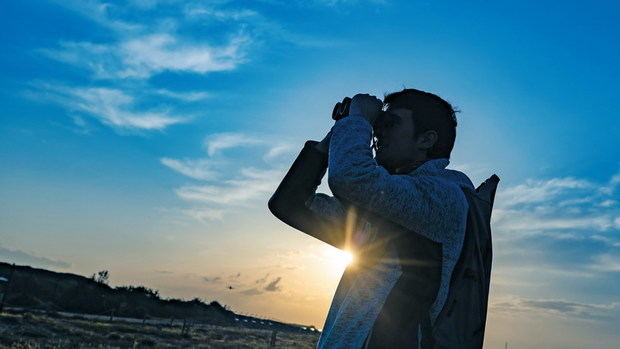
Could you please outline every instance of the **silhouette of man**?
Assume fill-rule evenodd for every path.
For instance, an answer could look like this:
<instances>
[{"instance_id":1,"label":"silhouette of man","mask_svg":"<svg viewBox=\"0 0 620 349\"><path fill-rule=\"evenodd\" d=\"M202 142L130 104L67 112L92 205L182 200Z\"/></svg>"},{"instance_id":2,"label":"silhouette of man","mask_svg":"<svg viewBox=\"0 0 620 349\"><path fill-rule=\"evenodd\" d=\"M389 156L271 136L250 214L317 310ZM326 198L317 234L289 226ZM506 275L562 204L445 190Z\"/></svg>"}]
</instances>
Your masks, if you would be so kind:
<instances>
[{"instance_id":1,"label":"silhouette of man","mask_svg":"<svg viewBox=\"0 0 620 349\"><path fill-rule=\"evenodd\" d=\"M368 94L356 94L351 101L349 115L337 121L321 142L308 141L268 203L271 212L285 223L336 247L351 250L356 256L356 262L347 267L338 286L330 307L317 348L419 348L432 341L429 329L445 304L452 272L459 256L467 223L468 203L461 187L475 188L469 178L462 172L446 169L455 139L457 123L452 105L436 95L415 89L406 89L386 96L383 102ZM328 184L334 196L315 192L329 166Z\"/></svg>"}]
</instances>

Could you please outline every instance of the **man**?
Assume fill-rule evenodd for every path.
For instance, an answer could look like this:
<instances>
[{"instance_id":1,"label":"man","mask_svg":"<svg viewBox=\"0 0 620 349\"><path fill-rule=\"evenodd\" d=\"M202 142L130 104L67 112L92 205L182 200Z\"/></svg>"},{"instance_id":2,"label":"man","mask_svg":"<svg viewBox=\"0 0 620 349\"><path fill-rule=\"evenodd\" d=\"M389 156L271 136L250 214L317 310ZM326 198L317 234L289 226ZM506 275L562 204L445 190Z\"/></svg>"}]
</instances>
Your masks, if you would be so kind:
<instances>
[{"instance_id":1,"label":"man","mask_svg":"<svg viewBox=\"0 0 620 349\"><path fill-rule=\"evenodd\" d=\"M456 120L452 106L436 95L411 88L386 96L383 103L373 95L357 94L351 101L349 115L337 121L322 142L308 141L269 202L271 212L288 224L336 247L352 250L358 261L346 269L334 296L317 348L415 348L432 341L429 329L443 308L448 294L451 274L459 256L467 223L468 203L461 187L475 189L468 177L459 171L446 169L455 139ZM329 166L328 182L334 197L315 192ZM370 145L371 140L376 140L375 158Z\"/></svg>"}]
</instances>

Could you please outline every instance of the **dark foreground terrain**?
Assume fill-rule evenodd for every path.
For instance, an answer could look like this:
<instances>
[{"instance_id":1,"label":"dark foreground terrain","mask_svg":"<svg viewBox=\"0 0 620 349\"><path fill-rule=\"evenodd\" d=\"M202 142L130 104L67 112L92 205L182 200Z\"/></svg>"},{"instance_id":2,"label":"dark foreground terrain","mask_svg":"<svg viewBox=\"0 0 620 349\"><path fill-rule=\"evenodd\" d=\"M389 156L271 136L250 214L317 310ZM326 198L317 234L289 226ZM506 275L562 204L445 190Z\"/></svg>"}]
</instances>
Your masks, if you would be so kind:
<instances>
[{"instance_id":1,"label":"dark foreground terrain","mask_svg":"<svg viewBox=\"0 0 620 349\"><path fill-rule=\"evenodd\" d=\"M247 328L241 325L235 326L223 326L196 324L184 329L182 325L129 323L121 321L108 321L77 316L61 316L55 313L6 312L0 315L0 348L142 348L146 347L191 348L269 348L273 331L266 329ZM277 331L276 335L275 348L314 348L319 336L319 332L299 332Z\"/></svg>"}]
</instances>

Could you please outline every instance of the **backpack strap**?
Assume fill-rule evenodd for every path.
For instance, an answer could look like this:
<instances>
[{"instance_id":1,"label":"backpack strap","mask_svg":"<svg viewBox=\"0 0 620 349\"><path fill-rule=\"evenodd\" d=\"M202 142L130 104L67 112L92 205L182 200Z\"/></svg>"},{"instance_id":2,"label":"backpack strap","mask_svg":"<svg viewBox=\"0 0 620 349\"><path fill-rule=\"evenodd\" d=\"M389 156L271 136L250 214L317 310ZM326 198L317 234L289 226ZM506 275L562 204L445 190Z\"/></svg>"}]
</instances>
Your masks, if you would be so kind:
<instances>
[{"instance_id":1,"label":"backpack strap","mask_svg":"<svg viewBox=\"0 0 620 349\"><path fill-rule=\"evenodd\" d=\"M432 325L430 316L430 312L427 312L425 317L422 320L420 326L421 338L418 348L423 349L434 349L434 339L432 333Z\"/></svg>"}]
</instances>

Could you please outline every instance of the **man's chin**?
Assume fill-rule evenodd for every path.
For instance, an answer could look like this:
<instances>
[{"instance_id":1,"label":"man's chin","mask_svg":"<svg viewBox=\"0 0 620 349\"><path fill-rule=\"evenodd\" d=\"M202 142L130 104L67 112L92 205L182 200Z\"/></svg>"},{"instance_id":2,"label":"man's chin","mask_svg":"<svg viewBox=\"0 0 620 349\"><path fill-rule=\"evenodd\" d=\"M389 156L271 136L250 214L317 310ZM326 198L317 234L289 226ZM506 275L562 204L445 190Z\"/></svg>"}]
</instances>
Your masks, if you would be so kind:
<instances>
[{"instance_id":1,"label":"man's chin","mask_svg":"<svg viewBox=\"0 0 620 349\"><path fill-rule=\"evenodd\" d=\"M391 174L393 174L395 169L394 166L390 166L390 165L380 158L376 158L376 161L378 165L384 168Z\"/></svg>"},{"instance_id":2,"label":"man's chin","mask_svg":"<svg viewBox=\"0 0 620 349\"><path fill-rule=\"evenodd\" d=\"M380 156L376 156L375 159L375 160L379 166L385 167L385 162Z\"/></svg>"}]
</instances>

